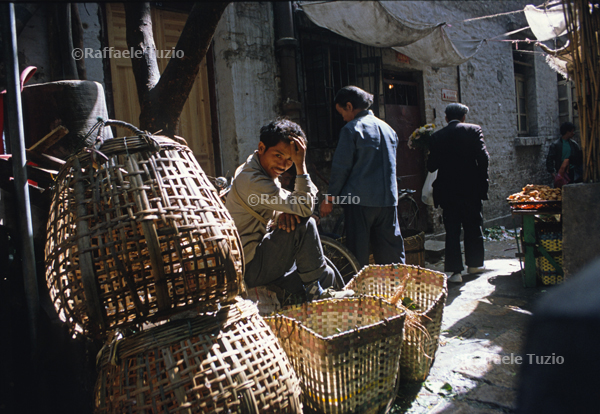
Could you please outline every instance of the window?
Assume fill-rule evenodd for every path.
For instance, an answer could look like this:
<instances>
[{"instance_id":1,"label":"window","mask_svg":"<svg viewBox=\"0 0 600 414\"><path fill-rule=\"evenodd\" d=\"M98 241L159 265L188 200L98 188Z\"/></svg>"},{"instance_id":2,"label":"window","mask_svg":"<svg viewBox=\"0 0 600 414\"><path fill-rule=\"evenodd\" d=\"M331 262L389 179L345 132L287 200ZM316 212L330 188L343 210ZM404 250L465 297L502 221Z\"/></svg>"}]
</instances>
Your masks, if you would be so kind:
<instances>
[{"instance_id":1,"label":"window","mask_svg":"<svg viewBox=\"0 0 600 414\"><path fill-rule=\"evenodd\" d=\"M516 103L517 121L517 130L519 134L526 134L529 130L528 125L527 102L527 94L525 78L524 76L519 74L515 74Z\"/></svg>"},{"instance_id":2,"label":"window","mask_svg":"<svg viewBox=\"0 0 600 414\"><path fill-rule=\"evenodd\" d=\"M565 122L576 122L577 115L574 105L576 101L576 92L572 81L563 79L562 76L558 75L558 94L559 116L559 124L561 125Z\"/></svg>"},{"instance_id":3,"label":"window","mask_svg":"<svg viewBox=\"0 0 600 414\"><path fill-rule=\"evenodd\" d=\"M515 106L517 133L520 136L535 136L539 135L536 79L533 44L525 42L518 42L513 45L513 63L515 83Z\"/></svg>"},{"instance_id":4,"label":"window","mask_svg":"<svg viewBox=\"0 0 600 414\"><path fill-rule=\"evenodd\" d=\"M335 110L333 103L335 93L345 85L355 85L364 89L374 95L374 103L371 109L377 116L379 110L378 103L381 78L381 50L354 42L332 33L315 27L312 23L306 21L299 25L300 33L300 47L303 69L301 76L304 85L303 100L305 108L306 126L305 130L311 138L311 148L336 148L339 132L345 123Z\"/></svg>"}]
</instances>

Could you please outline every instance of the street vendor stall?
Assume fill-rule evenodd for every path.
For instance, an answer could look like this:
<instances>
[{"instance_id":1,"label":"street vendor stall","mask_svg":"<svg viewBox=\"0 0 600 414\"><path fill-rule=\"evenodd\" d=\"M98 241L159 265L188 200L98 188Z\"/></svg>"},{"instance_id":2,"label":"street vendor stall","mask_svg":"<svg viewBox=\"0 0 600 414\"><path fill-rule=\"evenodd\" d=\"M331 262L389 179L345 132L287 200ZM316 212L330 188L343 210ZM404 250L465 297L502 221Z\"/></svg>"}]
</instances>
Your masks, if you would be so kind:
<instances>
[{"instance_id":1,"label":"street vendor stall","mask_svg":"<svg viewBox=\"0 0 600 414\"><path fill-rule=\"evenodd\" d=\"M553 189L547 186L529 184L520 192L507 197L513 216L520 216L522 220L522 231L518 239L523 247L523 253L518 255L524 259L523 283L524 287L535 287L539 278L543 284L555 284L564 282L564 273L562 267L562 189Z\"/></svg>"}]
</instances>

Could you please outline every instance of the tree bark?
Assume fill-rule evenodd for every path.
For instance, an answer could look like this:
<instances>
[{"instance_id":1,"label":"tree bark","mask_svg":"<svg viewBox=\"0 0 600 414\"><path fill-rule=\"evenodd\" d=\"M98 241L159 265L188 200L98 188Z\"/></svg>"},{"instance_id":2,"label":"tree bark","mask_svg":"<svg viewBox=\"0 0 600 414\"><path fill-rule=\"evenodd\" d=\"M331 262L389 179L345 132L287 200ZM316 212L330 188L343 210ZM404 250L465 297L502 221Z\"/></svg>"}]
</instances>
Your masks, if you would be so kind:
<instances>
[{"instance_id":1,"label":"tree bark","mask_svg":"<svg viewBox=\"0 0 600 414\"><path fill-rule=\"evenodd\" d=\"M138 59L132 56L132 61L141 111L140 118L140 128L152 132L162 130L162 135L173 136L177 134L180 115L198 73L200 64L206 55L218 23L229 1L196 2L189 15L174 52L163 74L159 75L156 55L151 52L155 50L149 7L148 3L126 3L127 42L129 47L140 49L150 45L151 49L144 49L144 59Z\"/></svg>"},{"instance_id":2,"label":"tree bark","mask_svg":"<svg viewBox=\"0 0 600 414\"><path fill-rule=\"evenodd\" d=\"M154 88L160 78L160 74L155 53L154 55L155 46L152 28L150 3L124 2L124 6L126 14L126 40L129 48L133 48L133 53L138 56L141 50L142 57L138 58L131 57L132 67L134 73L140 106L142 108L144 103L147 99L150 90Z\"/></svg>"}]
</instances>

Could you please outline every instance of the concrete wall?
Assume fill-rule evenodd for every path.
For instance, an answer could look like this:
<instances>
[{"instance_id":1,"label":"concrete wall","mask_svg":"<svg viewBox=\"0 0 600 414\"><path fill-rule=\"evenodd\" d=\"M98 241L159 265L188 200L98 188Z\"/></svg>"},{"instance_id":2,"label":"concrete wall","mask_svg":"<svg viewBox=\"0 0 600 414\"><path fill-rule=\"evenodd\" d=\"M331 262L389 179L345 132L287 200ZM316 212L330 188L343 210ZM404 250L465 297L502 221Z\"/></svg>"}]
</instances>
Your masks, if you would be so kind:
<instances>
[{"instance_id":1,"label":"concrete wall","mask_svg":"<svg viewBox=\"0 0 600 414\"><path fill-rule=\"evenodd\" d=\"M29 81L27 85L50 82L50 63L47 20L47 10L48 4L43 4L30 19L18 38L18 51L19 65L22 69L27 66L37 66L37 71L33 78ZM100 38L101 34L101 27L98 3L78 3L78 7L83 29L84 48L90 48L94 50L101 50ZM106 89L103 65L102 59L94 58L85 58L87 80L97 81Z\"/></svg>"},{"instance_id":2,"label":"concrete wall","mask_svg":"<svg viewBox=\"0 0 600 414\"><path fill-rule=\"evenodd\" d=\"M260 127L278 115L279 87L279 79L274 52L274 38L272 5L267 2L256 3L234 2L228 6L221 19L214 36L215 64L215 72L218 107L219 131L224 175L232 175L239 164L246 160L247 156L257 149Z\"/></svg>"},{"instance_id":3,"label":"concrete wall","mask_svg":"<svg viewBox=\"0 0 600 414\"><path fill-rule=\"evenodd\" d=\"M95 51L102 49L101 40L102 33L101 29L100 10L98 3L77 3L83 30L83 36L84 48L89 48ZM104 69L102 59L86 57L85 59L86 75L88 80L92 80L101 83L106 91Z\"/></svg>"},{"instance_id":4,"label":"concrete wall","mask_svg":"<svg viewBox=\"0 0 600 414\"><path fill-rule=\"evenodd\" d=\"M17 40L19 66L21 70L28 66L36 66L37 70L35 75L27 84L41 83L50 81L50 71L47 20L45 12L47 5L42 5L30 18Z\"/></svg>"},{"instance_id":5,"label":"concrete wall","mask_svg":"<svg viewBox=\"0 0 600 414\"><path fill-rule=\"evenodd\" d=\"M600 203L600 183L582 183L578 184L571 184L563 187L562 217L563 221L563 267L566 277L574 276L588 264L600 256L600 221L597 217Z\"/></svg>"}]
</instances>

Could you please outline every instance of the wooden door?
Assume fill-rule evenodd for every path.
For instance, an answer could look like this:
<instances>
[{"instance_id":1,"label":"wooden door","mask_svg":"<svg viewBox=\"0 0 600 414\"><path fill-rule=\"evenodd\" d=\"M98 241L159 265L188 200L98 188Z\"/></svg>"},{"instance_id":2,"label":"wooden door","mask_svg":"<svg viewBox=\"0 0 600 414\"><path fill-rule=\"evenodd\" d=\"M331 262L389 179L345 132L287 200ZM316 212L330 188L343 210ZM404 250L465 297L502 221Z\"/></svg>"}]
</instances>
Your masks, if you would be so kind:
<instances>
[{"instance_id":1,"label":"wooden door","mask_svg":"<svg viewBox=\"0 0 600 414\"><path fill-rule=\"evenodd\" d=\"M215 176L215 161L214 157L208 72L205 58L202 62L195 82L180 117L179 135L185 138L204 171L209 175ZM131 64L131 59L127 58L110 58L115 118L139 126L139 119L140 109L137 96L137 90ZM157 51L171 50L175 47L187 18L187 14L152 8L152 15L154 38ZM121 3L106 3L108 44L116 50L128 50L126 41L125 20L125 13ZM161 74L168 64L168 59L159 57L157 61ZM116 136L122 136L130 132L118 128Z\"/></svg>"},{"instance_id":2,"label":"wooden door","mask_svg":"<svg viewBox=\"0 0 600 414\"><path fill-rule=\"evenodd\" d=\"M409 149L408 144L408 139L412 132L421 125L421 113L419 105L418 84L414 82L410 82L384 79L385 113L386 122L396 131L399 139L396 164L397 170L397 176L400 180L399 187L415 190L413 197L419 205L419 229L425 230L427 221L425 205L421 201L421 192L426 176L425 154L419 149Z\"/></svg>"}]
</instances>

